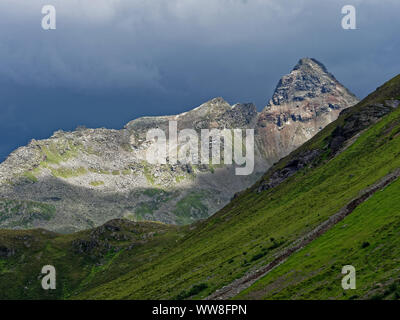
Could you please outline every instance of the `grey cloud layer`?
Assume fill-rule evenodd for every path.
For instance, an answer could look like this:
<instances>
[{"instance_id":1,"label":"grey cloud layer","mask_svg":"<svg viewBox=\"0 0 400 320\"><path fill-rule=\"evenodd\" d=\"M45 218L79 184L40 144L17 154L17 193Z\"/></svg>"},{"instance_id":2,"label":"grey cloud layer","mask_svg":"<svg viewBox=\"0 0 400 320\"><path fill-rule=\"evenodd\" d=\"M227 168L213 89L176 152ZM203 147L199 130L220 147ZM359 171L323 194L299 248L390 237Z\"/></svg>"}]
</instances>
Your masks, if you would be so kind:
<instances>
[{"instance_id":1,"label":"grey cloud layer","mask_svg":"<svg viewBox=\"0 0 400 320\"><path fill-rule=\"evenodd\" d=\"M200 71L199 79L204 80L201 70L221 69L229 73L235 73L235 67L241 71L247 66L250 78L254 68L261 68L265 72L284 59L286 64L295 64L294 60L306 53L319 56L324 60L342 60L343 65L354 62L344 57L351 55L355 48L350 41L355 41L360 49L375 43L349 37L340 29L340 11L343 1L290 0L167 0L138 1L126 0L56 0L50 1L57 9L58 27L56 31L45 32L40 29L40 10L44 2L36 0L3 0L0 7L3 28L0 32L1 42L1 60L0 75L18 83L48 86L110 87L154 87L169 89L162 76L167 72L167 78L177 76L185 82L197 82L187 78L197 78L193 71ZM390 29L395 29L395 11L399 12L400 4L395 1L370 1L352 1L359 7L359 24L362 29L371 29L369 36L380 35L373 41L392 41ZM180 64L187 64L191 73L187 75L180 74ZM377 13L384 19L374 18ZM374 20L379 24L372 27ZM383 36L382 31L390 33Z\"/></svg>"},{"instance_id":2,"label":"grey cloud layer","mask_svg":"<svg viewBox=\"0 0 400 320\"><path fill-rule=\"evenodd\" d=\"M399 48L400 0L328 0L47 0L1 0L0 5L0 114L5 116L0 119L0 133L4 137L0 144L0 156L30 137L43 137L56 128L70 129L78 124L113 126L120 126L137 116L148 114L169 114L185 110L215 96L222 96L232 103L253 101L260 109L266 104L280 76L288 72L301 56L310 56L321 60L336 77L361 98L381 83L400 71ZM346 4L353 4L357 7L358 30L341 30L341 7ZM44 4L53 4L57 10L57 31L43 31L40 26L42 16L41 9ZM18 131L18 139L10 137L9 130ZM36 112L47 115L40 121Z\"/></svg>"}]
</instances>

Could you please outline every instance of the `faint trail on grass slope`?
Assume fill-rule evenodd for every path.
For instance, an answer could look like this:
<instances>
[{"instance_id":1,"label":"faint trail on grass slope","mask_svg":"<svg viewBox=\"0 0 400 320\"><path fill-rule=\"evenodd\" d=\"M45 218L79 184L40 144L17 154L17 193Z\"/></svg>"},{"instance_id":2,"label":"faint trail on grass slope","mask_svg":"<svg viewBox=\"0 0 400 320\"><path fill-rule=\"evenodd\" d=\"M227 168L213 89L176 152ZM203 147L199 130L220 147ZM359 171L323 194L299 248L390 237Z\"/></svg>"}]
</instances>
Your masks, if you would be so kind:
<instances>
[{"instance_id":1,"label":"faint trail on grass slope","mask_svg":"<svg viewBox=\"0 0 400 320\"><path fill-rule=\"evenodd\" d=\"M376 192L382 189L398 178L400 175L400 167L393 172L388 174L372 186L362 191L360 195L351 201L339 211L306 235L295 241L291 247L278 254L274 260L260 269L253 271L251 271L242 277L234 281L230 284L216 291L204 300L222 300L232 298L264 276L274 268L282 263L294 253L298 251L316 239L350 214L362 203L372 196Z\"/></svg>"}]
</instances>

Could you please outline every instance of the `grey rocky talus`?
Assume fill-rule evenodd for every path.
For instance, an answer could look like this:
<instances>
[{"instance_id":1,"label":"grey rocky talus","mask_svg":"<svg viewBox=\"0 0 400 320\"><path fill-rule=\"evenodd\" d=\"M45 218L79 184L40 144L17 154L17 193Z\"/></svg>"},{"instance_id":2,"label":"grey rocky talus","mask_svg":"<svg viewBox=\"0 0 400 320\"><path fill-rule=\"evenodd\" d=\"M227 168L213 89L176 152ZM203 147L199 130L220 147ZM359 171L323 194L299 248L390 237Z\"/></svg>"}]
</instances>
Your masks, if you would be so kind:
<instances>
[{"instance_id":1,"label":"grey rocky talus","mask_svg":"<svg viewBox=\"0 0 400 320\"><path fill-rule=\"evenodd\" d=\"M27 228L40 227L59 232L71 232L97 226L115 218L125 218L135 220L150 220L176 224L186 224L208 217L228 203L235 193L249 187L275 162L305 142L330 122L336 119L340 111L355 104L359 101L331 75L322 64L313 59L305 58L300 60L292 72L280 80L271 100L262 111L258 113L254 104L236 104L232 106L221 98L215 98L190 111L178 115L155 117L144 117L131 121L121 130L82 128L72 132L57 131L50 139L37 141L33 139L28 145L15 150L0 166L0 228ZM168 133L168 122L177 121L178 130L189 128L199 132L203 129L255 129L255 168L253 174L246 176L235 176L235 165L211 165L171 164L151 165L146 160L146 153L151 142L146 140L146 134L149 129L159 128Z\"/></svg>"}]
</instances>

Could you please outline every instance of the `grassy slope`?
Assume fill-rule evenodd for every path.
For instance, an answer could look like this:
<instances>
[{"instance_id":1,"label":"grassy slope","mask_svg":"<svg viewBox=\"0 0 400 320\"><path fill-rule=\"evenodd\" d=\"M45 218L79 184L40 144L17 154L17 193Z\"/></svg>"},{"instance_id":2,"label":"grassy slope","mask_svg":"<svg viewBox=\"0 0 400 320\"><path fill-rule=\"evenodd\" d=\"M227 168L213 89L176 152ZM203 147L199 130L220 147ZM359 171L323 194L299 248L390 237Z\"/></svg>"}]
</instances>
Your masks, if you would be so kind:
<instances>
[{"instance_id":1,"label":"grassy slope","mask_svg":"<svg viewBox=\"0 0 400 320\"><path fill-rule=\"evenodd\" d=\"M285 262L236 297L243 299L324 299L371 298L377 299L386 298L400 298L400 239L399 235L400 221L400 181L397 180L362 204L350 215L332 229L305 248L292 256ZM341 284L342 275L341 270L343 266L350 264L356 268L357 282L357 289L346 291L342 289Z\"/></svg>"},{"instance_id":2,"label":"grassy slope","mask_svg":"<svg viewBox=\"0 0 400 320\"><path fill-rule=\"evenodd\" d=\"M342 153L333 159L329 158L328 138L337 126L344 123L349 116L372 103L382 102L386 99L400 97L400 79L399 75L322 131L313 139L293 154L284 159L265 175L264 179L268 178L274 170L282 167L300 152L306 149L317 149L324 150L321 161L317 167L303 169L276 188L257 194L253 188L243 193L222 210L207 220L196 224L191 232L177 243L173 250L115 280L83 293L78 298L104 298L108 299L121 298L165 298L188 297L191 289L194 285L202 290L192 290L192 298L201 298L244 274L248 270L270 262L276 252L288 246L300 236L305 234L337 211L366 188L396 168L400 167L400 139L397 134L400 127L400 109L386 116L382 120L360 136L355 143Z\"/></svg>"},{"instance_id":3,"label":"grassy slope","mask_svg":"<svg viewBox=\"0 0 400 320\"><path fill-rule=\"evenodd\" d=\"M96 286L105 281L109 281L139 266L168 250L182 234L176 227L155 223L136 223L127 221L113 220L105 225L119 227L118 232L112 229L108 230L103 227L68 235L61 235L40 229L32 230L0 230L0 252L6 248L12 248L15 254L10 257L0 256L0 299L64 299ZM57 273L57 290L44 291L41 287L41 268L46 264L54 265ZM95 240L94 244L89 241Z\"/></svg>"}]
</instances>

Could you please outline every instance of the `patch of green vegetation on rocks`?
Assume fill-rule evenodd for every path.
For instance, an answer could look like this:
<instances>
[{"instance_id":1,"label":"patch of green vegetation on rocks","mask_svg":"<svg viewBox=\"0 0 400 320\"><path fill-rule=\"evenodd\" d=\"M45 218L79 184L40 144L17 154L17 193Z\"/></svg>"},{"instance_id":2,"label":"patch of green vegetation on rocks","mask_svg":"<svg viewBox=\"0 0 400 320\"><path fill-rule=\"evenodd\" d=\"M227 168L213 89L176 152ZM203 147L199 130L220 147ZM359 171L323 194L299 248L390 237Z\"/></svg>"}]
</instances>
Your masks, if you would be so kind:
<instances>
[{"instance_id":1,"label":"patch of green vegetation on rocks","mask_svg":"<svg viewBox=\"0 0 400 320\"><path fill-rule=\"evenodd\" d=\"M174 211L177 217L177 222L180 224L187 224L191 223L196 220L206 218L208 215L208 209L206 205L203 201L205 197L205 191L201 191L197 192L191 192L177 202L176 207Z\"/></svg>"},{"instance_id":2,"label":"patch of green vegetation on rocks","mask_svg":"<svg viewBox=\"0 0 400 320\"><path fill-rule=\"evenodd\" d=\"M135 215L138 220L146 220L146 215L153 215L154 211L158 210L162 204L172 199L176 195L172 192L168 192L162 189L158 188L150 188L140 192L144 195L150 199L139 203L135 210Z\"/></svg>"},{"instance_id":3,"label":"patch of green vegetation on rocks","mask_svg":"<svg viewBox=\"0 0 400 320\"><path fill-rule=\"evenodd\" d=\"M74 168L65 168L67 167L54 168L50 167L50 169L52 173L53 176L57 177L66 178L64 179L81 176L86 174L88 172L87 171L84 167Z\"/></svg>"},{"instance_id":4,"label":"patch of green vegetation on rocks","mask_svg":"<svg viewBox=\"0 0 400 320\"><path fill-rule=\"evenodd\" d=\"M69 140L57 140L57 142L44 143L40 143L40 148L42 155L43 153L44 162L50 164L59 164L72 158L75 158L80 150L83 150L83 145L79 143L74 143Z\"/></svg>"},{"instance_id":5,"label":"patch of green vegetation on rocks","mask_svg":"<svg viewBox=\"0 0 400 320\"><path fill-rule=\"evenodd\" d=\"M112 174L111 173L110 171L106 170L99 168L101 169L93 168L89 168L88 170L93 173L108 175Z\"/></svg>"},{"instance_id":6,"label":"patch of green vegetation on rocks","mask_svg":"<svg viewBox=\"0 0 400 320\"><path fill-rule=\"evenodd\" d=\"M56 214L56 209L53 205L45 203L25 200L4 199L0 199L0 223L7 220L11 220L7 227L13 227L15 223L17 227L29 227L34 220L48 221ZM13 222L15 218L18 218L18 222Z\"/></svg>"},{"instance_id":7,"label":"patch of green vegetation on rocks","mask_svg":"<svg viewBox=\"0 0 400 320\"><path fill-rule=\"evenodd\" d=\"M104 181L103 181L95 180L97 181L92 181L91 180L90 185L95 187L104 185Z\"/></svg>"},{"instance_id":8,"label":"patch of green vegetation on rocks","mask_svg":"<svg viewBox=\"0 0 400 320\"><path fill-rule=\"evenodd\" d=\"M36 176L34 175L32 171L27 171L25 172L24 172L23 176L29 180L29 181L33 183L38 182L38 180Z\"/></svg>"},{"instance_id":9,"label":"patch of green vegetation on rocks","mask_svg":"<svg viewBox=\"0 0 400 320\"><path fill-rule=\"evenodd\" d=\"M145 162L143 162L143 171L144 175L149 183L152 185L156 184L155 183L155 178L151 171L151 169L147 163Z\"/></svg>"}]
</instances>

